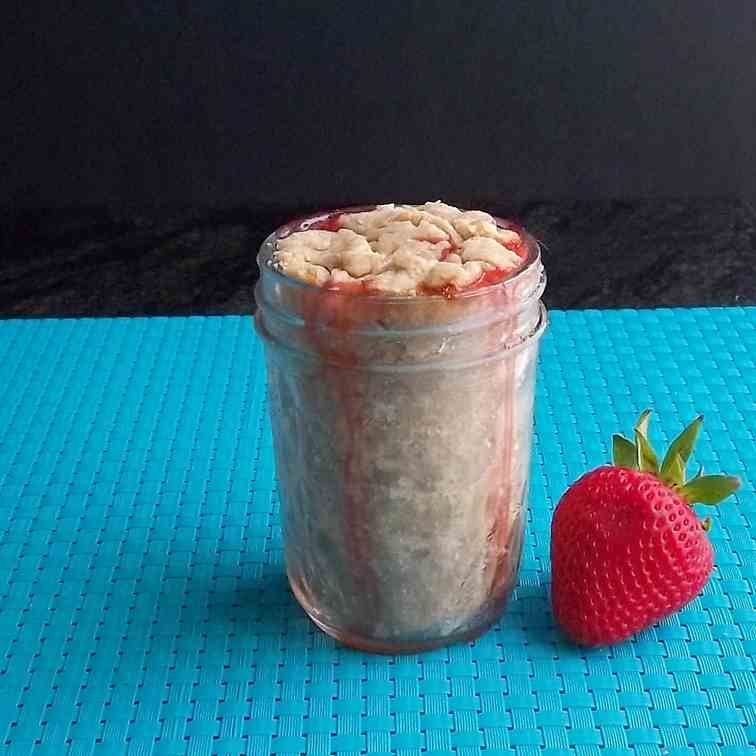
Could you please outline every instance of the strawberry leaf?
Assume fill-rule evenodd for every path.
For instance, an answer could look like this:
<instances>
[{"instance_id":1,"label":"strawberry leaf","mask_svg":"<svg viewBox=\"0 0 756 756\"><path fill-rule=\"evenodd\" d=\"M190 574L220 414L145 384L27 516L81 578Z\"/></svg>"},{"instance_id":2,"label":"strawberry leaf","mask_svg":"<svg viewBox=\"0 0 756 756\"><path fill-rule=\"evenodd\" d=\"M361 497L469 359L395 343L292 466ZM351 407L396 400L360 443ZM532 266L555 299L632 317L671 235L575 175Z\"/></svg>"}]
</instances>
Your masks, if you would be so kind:
<instances>
[{"instance_id":1,"label":"strawberry leaf","mask_svg":"<svg viewBox=\"0 0 756 756\"><path fill-rule=\"evenodd\" d=\"M634 430L641 433L644 437L648 438L648 428L649 420L651 413L651 409L647 409L642 412L637 421L634 427Z\"/></svg>"},{"instance_id":2,"label":"strawberry leaf","mask_svg":"<svg viewBox=\"0 0 756 756\"><path fill-rule=\"evenodd\" d=\"M666 472L663 464L659 475L660 479L666 484L674 488L682 487L685 483L685 468L682 460L679 454L676 454L669 465L665 457L665 464L667 464Z\"/></svg>"},{"instance_id":3,"label":"strawberry leaf","mask_svg":"<svg viewBox=\"0 0 756 756\"><path fill-rule=\"evenodd\" d=\"M661 466L661 477L668 476L671 466L675 464L675 457L679 456L684 470L690 457L701 427L703 422L703 416L699 415L674 439L667 452Z\"/></svg>"},{"instance_id":4,"label":"strawberry leaf","mask_svg":"<svg viewBox=\"0 0 756 756\"><path fill-rule=\"evenodd\" d=\"M658 472L658 462L652 447L645 436L637 428L635 432L637 452L637 470L651 472L655 474Z\"/></svg>"},{"instance_id":5,"label":"strawberry leaf","mask_svg":"<svg viewBox=\"0 0 756 756\"><path fill-rule=\"evenodd\" d=\"M637 465L637 469L654 473L658 473L658 463L656 455L647 437L649 418L651 414L651 409L646 409L641 414L634 428L636 444Z\"/></svg>"},{"instance_id":6,"label":"strawberry leaf","mask_svg":"<svg viewBox=\"0 0 756 756\"><path fill-rule=\"evenodd\" d=\"M679 494L685 498L689 503L717 504L740 488L740 480L736 476L724 475L703 475L692 479L679 490Z\"/></svg>"},{"instance_id":7,"label":"strawberry leaf","mask_svg":"<svg viewBox=\"0 0 756 756\"><path fill-rule=\"evenodd\" d=\"M658 472L658 462L655 454L651 446L645 436L636 430L637 460L637 468L641 471L651 472L655 474Z\"/></svg>"},{"instance_id":8,"label":"strawberry leaf","mask_svg":"<svg viewBox=\"0 0 756 756\"><path fill-rule=\"evenodd\" d=\"M637 450L634 443L620 434L613 434L613 463L615 466L633 469L638 469L637 464Z\"/></svg>"}]
</instances>

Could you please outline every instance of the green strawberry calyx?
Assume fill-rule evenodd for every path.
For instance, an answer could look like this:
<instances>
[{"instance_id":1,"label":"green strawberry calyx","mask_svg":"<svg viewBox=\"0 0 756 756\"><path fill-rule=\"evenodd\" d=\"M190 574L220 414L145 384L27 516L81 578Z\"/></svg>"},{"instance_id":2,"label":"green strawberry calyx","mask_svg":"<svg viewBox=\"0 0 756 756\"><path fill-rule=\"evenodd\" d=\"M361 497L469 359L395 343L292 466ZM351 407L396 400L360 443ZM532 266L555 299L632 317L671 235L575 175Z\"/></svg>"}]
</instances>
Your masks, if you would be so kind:
<instances>
[{"instance_id":1,"label":"green strawberry calyx","mask_svg":"<svg viewBox=\"0 0 756 756\"><path fill-rule=\"evenodd\" d=\"M693 478L686 479L686 468L703 422L703 416L699 415L673 440L663 459L660 463L648 438L648 426L651 412L648 408L640 416L634 427L634 441L619 434L613 435L613 462L615 466L651 473L662 481L690 504L698 503L712 505L718 504L737 490L741 484L738 477L724 474L704 475L702 467ZM707 518L703 525L708 529L709 523Z\"/></svg>"}]
</instances>

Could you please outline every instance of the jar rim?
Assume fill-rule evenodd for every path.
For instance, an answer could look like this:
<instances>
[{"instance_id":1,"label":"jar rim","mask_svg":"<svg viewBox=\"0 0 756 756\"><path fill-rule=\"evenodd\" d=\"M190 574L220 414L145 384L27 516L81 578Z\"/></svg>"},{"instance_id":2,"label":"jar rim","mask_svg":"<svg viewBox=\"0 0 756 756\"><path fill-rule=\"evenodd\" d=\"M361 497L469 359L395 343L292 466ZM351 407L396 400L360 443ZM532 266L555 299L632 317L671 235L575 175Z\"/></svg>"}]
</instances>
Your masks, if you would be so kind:
<instances>
[{"instance_id":1,"label":"jar rim","mask_svg":"<svg viewBox=\"0 0 756 756\"><path fill-rule=\"evenodd\" d=\"M351 213L368 211L376 208L378 205L358 205L317 212L306 216L293 219L276 229L264 239L257 256L257 261L261 276L265 273L273 276L277 282L308 291L319 291L322 287L312 285L287 275L278 270L271 264L276 242L294 232L306 230L311 225L327 218L336 213ZM454 300L470 300L489 295L497 289L516 285L519 281L540 264L540 244L531 234L518 225L517 232L524 240L528 253L524 263L511 275L495 283L473 288L460 290L454 294ZM335 289L328 289L329 296L359 297L378 304L423 303L445 300L443 294L424 294L420 296L411 296L376 294L357 295L352 292ZM511 228L513 224L498 216L492 216L498 228Z\"/></svg>"}]
</instances>

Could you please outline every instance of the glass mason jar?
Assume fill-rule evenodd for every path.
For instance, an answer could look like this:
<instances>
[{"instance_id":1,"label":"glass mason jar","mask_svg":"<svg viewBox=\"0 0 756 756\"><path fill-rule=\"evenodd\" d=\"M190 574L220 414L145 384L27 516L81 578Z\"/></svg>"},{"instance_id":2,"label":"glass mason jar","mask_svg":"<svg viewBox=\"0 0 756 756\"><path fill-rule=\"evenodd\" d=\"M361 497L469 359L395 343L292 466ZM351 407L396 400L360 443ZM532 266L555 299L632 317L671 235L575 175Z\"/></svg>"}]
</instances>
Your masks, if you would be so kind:
<instances>
[{"instance_id":1,"label":"glass mason jar","mask_svg":"<svg viewBox=\"0 0 756 756\"><path fill-rule=\"evenodd\" d=\"M478 636L499 617L516 581L523 543L532 434L535 369L538 345L548 319L540 298L546 283L537 243L523 232L527 255L523 267L508 280L446 297L438 295L410 297L370 296L310 286L280 273L269 265L277 239L327 218L323 214L286 225L265 239L258 258L261 275L256 290L256 327L266 347L270 410L279 486L286 565L291 589L306 612L321 629L343 643L364 650L387 653L414 652Z\"/></svg>"}]
</instances>

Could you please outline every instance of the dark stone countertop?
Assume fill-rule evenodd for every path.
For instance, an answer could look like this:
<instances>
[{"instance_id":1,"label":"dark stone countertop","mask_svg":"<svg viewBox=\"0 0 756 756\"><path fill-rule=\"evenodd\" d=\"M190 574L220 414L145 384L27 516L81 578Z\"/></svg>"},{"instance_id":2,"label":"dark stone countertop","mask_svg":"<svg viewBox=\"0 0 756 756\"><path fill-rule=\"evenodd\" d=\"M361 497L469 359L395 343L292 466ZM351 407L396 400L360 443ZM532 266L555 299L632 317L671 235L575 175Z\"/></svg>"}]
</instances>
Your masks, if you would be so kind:
<instances>
[{"instance_id":1,"label":"dark stone countertop","mask_svg":"<svg viewBox=\"0 0 756 756\"><path fill-rule=\"evenodd\" d=\"M253 289L257 273L253 258L264 236L287 219L304 211L257 210L243 208L224 210L119 211L97 210L3 210L0 215L0 317L145 315L247 313L254 309ZM756 304L756 215L748 204L738 199L585 202L467 203L519 221L542 242L549 281L545 302L551 308L602 308Z\"/></svg>"}]
</instances>

